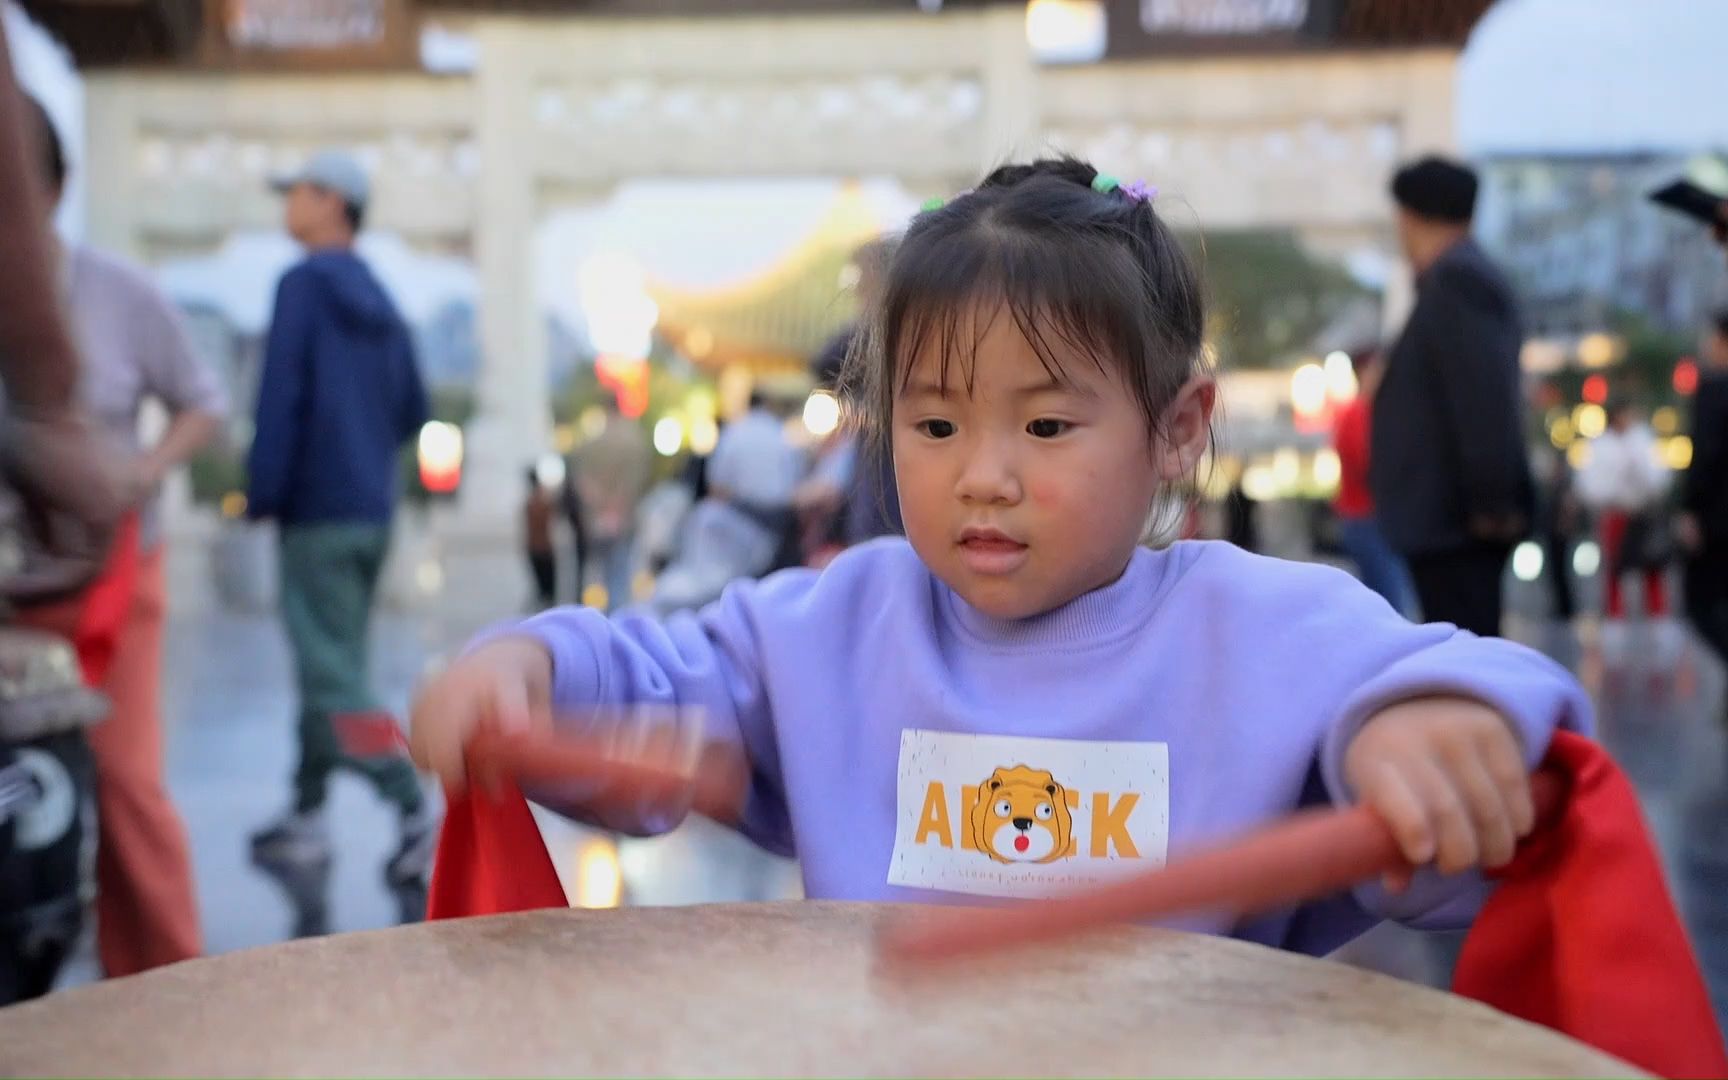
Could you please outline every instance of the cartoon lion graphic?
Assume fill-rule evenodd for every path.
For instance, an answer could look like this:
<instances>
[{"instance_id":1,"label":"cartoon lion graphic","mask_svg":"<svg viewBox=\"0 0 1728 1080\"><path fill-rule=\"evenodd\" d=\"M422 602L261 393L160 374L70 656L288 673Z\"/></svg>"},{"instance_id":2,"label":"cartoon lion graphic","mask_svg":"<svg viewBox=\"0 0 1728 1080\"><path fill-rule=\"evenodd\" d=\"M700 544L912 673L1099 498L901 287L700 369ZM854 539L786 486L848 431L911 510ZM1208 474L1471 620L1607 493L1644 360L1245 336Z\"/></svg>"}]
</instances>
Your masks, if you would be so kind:
<instances>
[{"instance_id":1,"label":"cartoon lion graphic","mask_svg":"<svg viewBox=\"0 0 1728 1080\"><path fill-rule=\"evenodd\" d=\"M1073 854L1072 823L1065 790L1049 772L1020 765L998 769L980 787L970 814L971 834L977 849L999 863L1049 863Z\"/></svg>"}]
</instances>

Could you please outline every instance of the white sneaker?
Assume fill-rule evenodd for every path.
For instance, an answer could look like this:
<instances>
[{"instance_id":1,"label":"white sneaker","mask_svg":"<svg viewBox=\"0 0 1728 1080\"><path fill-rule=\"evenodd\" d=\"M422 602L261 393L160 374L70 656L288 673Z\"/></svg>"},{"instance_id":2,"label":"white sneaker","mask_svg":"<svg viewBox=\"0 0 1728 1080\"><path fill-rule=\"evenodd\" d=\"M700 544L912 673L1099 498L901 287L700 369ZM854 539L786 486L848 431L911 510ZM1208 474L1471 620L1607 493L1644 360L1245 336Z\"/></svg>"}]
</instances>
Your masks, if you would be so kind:
<instances>
[{"instance_id":1,"label":"white sneaker","mask_svg":"<svg viewBox=\"0 0 1728 1080\"><path fill-rule=\"evenodd\" d=\"M1677 666L1686 648L1687 634L1683 625L1674 617L1660 617L1651 622L1652 651L1655 662L1660 668L1669 669Z\"/></svg>"},{"instance_id":2,"label":"white sneaker","mask_svg":"<svg viewBox=\"0 0 1728 1080\"><path fill-rule=\"evenodd\" d=\"M1599 640L1604 661L1610 664L1618 664L1626 659L1630 641L1630 630L1625 620L1620 618L1609 618L1601 623Z\"/></svg>"},{"instance_id":3,"label":"white sneaker","mask_svg":"<svg viewBox=\"0 0 1728 1080\"><path fill-rule=\"evenodd\" d=\"M332 852L327 822L322 811L289 811L251 835L251 847L254 860L310 866L331 860Z\"/></svg>"}]
</instances>

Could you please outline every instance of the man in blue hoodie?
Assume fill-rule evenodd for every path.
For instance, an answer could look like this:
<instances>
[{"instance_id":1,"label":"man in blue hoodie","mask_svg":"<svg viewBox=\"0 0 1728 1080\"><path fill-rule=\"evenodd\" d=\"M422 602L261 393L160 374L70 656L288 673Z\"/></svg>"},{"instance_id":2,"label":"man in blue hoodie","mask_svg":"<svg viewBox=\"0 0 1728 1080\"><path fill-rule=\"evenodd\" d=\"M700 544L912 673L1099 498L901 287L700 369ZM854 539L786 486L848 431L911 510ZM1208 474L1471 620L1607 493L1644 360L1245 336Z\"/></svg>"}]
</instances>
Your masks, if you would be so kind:
<instances>
[{"instance_id":1,"label":"man in blue hoodie","mask_svg":"<svg viewBox=\"0 0 1728 1080\"><path fill-rule=\"evenodd\" d=\"M411 764L388 739L365 737L395 730L367 684L366 639L373 598L388 548L400 449L428 419L428 404L408 329L385 290L352 248L370 196L366 175L352 157L326 151L274 186L285 195L286 228L308 254L280 280L266 348L249 469L248 511L255 519L275 519L280 529L281 611L295 655L300 702L296 801L288 813L252 836L254 856L263 861L315 864L331 858L323 812L330 774L343 765L363 775L401 811L401 844L384 869L392 883L406 884L425 876L436 834L435 822Z\"/></svg>"}]
</instances>

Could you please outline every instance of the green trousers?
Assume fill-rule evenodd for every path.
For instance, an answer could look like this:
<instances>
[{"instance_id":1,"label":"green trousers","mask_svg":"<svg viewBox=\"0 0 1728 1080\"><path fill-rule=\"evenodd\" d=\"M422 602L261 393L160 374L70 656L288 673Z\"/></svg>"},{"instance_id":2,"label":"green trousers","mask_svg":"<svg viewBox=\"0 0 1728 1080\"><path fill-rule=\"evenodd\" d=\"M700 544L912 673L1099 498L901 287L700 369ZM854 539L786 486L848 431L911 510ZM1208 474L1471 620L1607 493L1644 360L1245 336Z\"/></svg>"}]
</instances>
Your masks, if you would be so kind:
<instances>
[{"instance_id":1,"label":"green trousers","mask_svg":"<svg viewBox=\"0 0 1728 1080\"><path fill-rule=\"evenodd\" d=\"M345 755L330 720L335 714L376 712L381 708L368 683L367 636L373 600L389 546L390 526L358 523L330 523L283 526L280 536L281 611L294 656L300 700L299 729L300 759L295 778L297 810L308 812L324 805L331 773L343 765L367 778L384 797L409 812L418 808L423 795L409 759L399 753L360 757Z\"/></svg>"}]
</instances>

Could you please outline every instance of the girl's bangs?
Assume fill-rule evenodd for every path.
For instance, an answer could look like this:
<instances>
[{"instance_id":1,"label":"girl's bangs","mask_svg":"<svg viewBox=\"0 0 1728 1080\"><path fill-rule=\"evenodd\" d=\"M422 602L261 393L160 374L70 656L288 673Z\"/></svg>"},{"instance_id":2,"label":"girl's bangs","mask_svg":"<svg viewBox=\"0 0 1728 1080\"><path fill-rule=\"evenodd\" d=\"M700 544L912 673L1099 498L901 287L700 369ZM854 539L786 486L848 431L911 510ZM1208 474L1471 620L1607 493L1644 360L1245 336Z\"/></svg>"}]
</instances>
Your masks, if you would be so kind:
<instances>
[{"instance_id":1,"label":"girl's bangs","mask_svg":"<svg viewBox=\"0 0 1728 1080\"><path fill-rule=\"evenodd\" d=\"M919 357L935 356L937 382L946 395L958 364L958 380L968 395L974 390L980 343L997 319L1010 318L1054 381L1072 385L1067 367L1078 360L1104 371L1125 372L1135 351L1135 299L1119 283L1138 281L1138 269L1115 245L1014 243L982 244L967 236L929 245L896 267L896 279L886 304L887 347L896 397L906 390Z\"/></svg>"}]
</instances>

